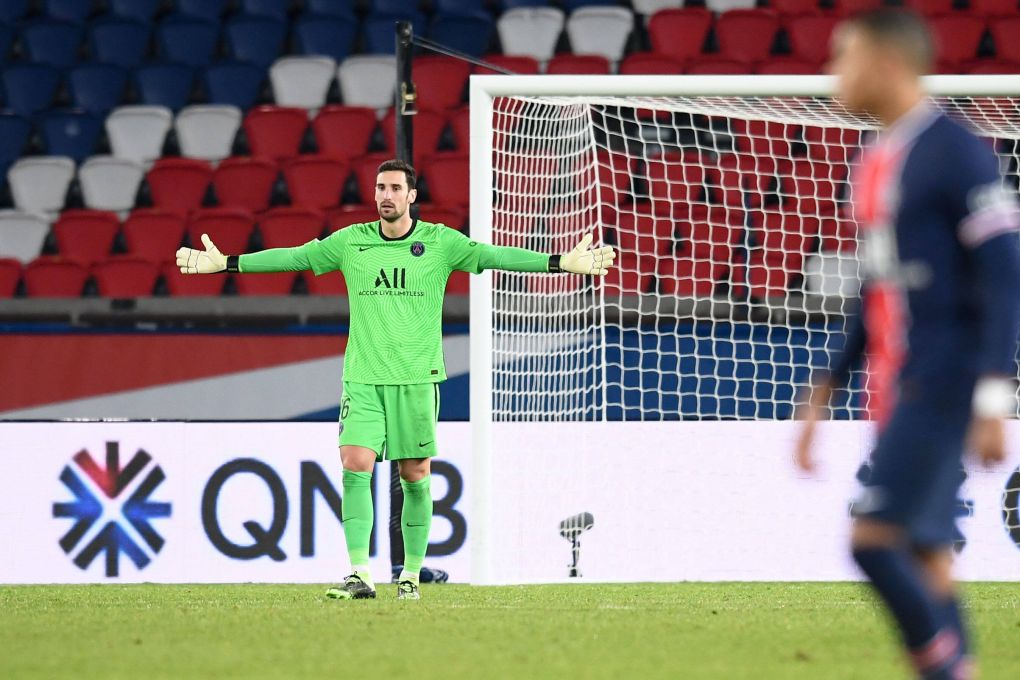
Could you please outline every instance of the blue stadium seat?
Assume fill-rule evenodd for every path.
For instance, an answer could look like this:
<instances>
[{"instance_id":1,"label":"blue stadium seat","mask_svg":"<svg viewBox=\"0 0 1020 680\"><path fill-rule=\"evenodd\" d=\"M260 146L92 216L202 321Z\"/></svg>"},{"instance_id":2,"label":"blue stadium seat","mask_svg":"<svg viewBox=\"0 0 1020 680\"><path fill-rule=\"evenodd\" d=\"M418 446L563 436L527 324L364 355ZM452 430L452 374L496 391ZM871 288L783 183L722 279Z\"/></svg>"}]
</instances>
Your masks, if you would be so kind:
<instances>
[{"instance_id":1,"label":"blue stadium seat","mask_svg":"<svg viewBox=\"0 0 1020 680\"><path fill-rule=\"evenodd\" d=\"M369 5L373 14L399 15L403 15L410 11L415 12L414 8L421 3L405 0L370 0Z\"/></svg>"},{"instance_id":2,"label":"blue stadium seat","mask_svg":"<svg viewBox=\"0 0 1020 680\"><path fill-rule=\"evenodd\" d=\"M351 54L358 32L358 25L353 18L342 18L322 15L304 14L293 25L293 42L298 53L308 55L322 55L331 57L338 63Z\"/></svg>"},{"instance_id":3,"label":"blue stadium seat","mask_svg":"<svg viewBox=\"0 0 1020 680\"><path fill-rule=\"evenodd\" d=\"M151 21L153 17L162 4L162 0L108 0L111 13L117 16L147 22Z\"/></svg>"},{"instance_id":4,"label":"blue stadium seat","mask_svg":"<svg viewBox=\"0 0 1020 680\"><path fill-rule=\"evenodd\" d=\"M66 111L52 111L43 115L38 119L45 152L49 155L66 156L71 158L78 164L94 153L102 128L102 122L99 117L87 112L78 110L68 110Z\"/></svg>"},{"instance_id":5,"label":"blue stadium seat","mask_svg":"<svg viewBox=\"0 0 1020 680\"><path fill-rule=\"evenodd\" d=\"M157 28L157 36L162 57L168 61L195 66L204 66L211 62L219 40L219 25L210 20L191 17L178 14L162 19Z\"/></svg>"},{"instance_id":6,"label":"blue stadium seat","mask_svg":"<svg viewBox=\"0 0 1020 680\"><path fill-rule=\"evenodd\" d=\"M90 42L93 58L102 62L115 64L127 68L134 68L141 64L147 56L151 34L151 24L131 19L109 18L93 22L90 26Z\"/></svg>"},{"instance_id":7,"label":"blue stadium seat","mask_svg":"<svg viewBox=\"0 0 1020 680\"><path fill-rule=\"evenodd\" d=\"M14 37L14 28L7 24L0 23L0 63L5 63L10 53Z\"/></svg>"},{"instance_id":8,"label":"blue stadium seat","mask_svg":"<svg viewBox=\"0 0 1020 680\"><path fill-rule=\"evenodd\" d=\"M225 32L231 53L235 59L252 63L266 68L282 54L286 35L286 23L269 17L246 15L241 15L230 20L226 25Z\"/></svg>"},{"instance_id":9,"label":"blue stadium seat","mask_svg":"<svg viewBox=\"0 0 1020 680\"><path fill-rule=\"evenodd\" d=\"M247 14L275 18L282 21L287 19L288 10L291 4L290 0L242 0L241 5L241 11Z\"/></svg>"},{"instance_id":10,"label":"blue stadium seat","mask_svg":"<svg viewBox=\"0 0 1020 680\"><path fill-rule=\"evenodd\" d=\"M146 104L164 106L175 112L187 104L192 90L194 75L193 68L185 64L166 63L154 62L138 68L135 73L135 78L142 102Z\"/></svg>"},{"instance_id":11,"label":"blue stadium seat","mask_svg":"<svg viewBox=\"0 0 1020 680\"><path fill-rule=\"evenodd\" d=\"M563 0L562 5L564 11L568 14L576 9L583 7L598 6L617 6L619 3L614 0Z\"/></svg>"},{"instance_id":12,"label":"blue stadium seat","mask_svg":"<svg viewBox=\"0 0 1020 680\"><path fill-rule=\"evenodd\" d=\"M218 21L225 10L226 0L176 0L175 4L177 11L184 15Z\"/></svg>"},{"instance_id":13,"label":"blue stadium seat","mask_svg":"<svg viewBox=\"0 0 1020 680\"><path fill-rule=\"evenodd\" d=\"M21 18L27 13L29 0L0 0L0 21L9 22L13 22Z\"/></svg>"},{"instance_id":14,"label":"blue stadium seat","mask_svg":"<svg viewBox=\"0 0 1020 680\"><path fill-rule=\"evenodd\" d=\"M434 4L437 13L469 15L480 13L485 11L486 0L436 0Z\"/></svg>"},{"instance_id":15,"label":"blue stadium seat","mask_svg":"<svg viewBox=\"0 0 1020 680\"><path fill-rule=\"evenodd\" d=\"M396 21L404 20L411 21L415 35L424 35L426 24L424 16L416 12L404 12L399 14L374 14L368 17L364 24L363 34L366 44L365 52L379 54L393 54L395 50L395 32L394 25Z\"/></svg>"},{"instance_id":16,"label":"blue stadium seat","mask_svg":"<svg viewBox=\"0 0 1020 680\"><path fill-rule=\"evenodd\" d=\"M9 112L0 112L0 185L6 184L7 170L21 155L31 132L31 124L28 119Z\"/></svg>"},{"instance_id":17,"label":"blue stadium seat","mask_svg":"<svg viewBox=\"0 0 1020 680\"><path fill-rule=\"evenodd\" d=\"M82 40L83 32L82 26L72 22L49 19L38 19L25 24L21 32L22 40L26 47L30 61L48 64L60 68L68 68L76 61L78 48Z\"/></svg>"},{"instance_id":18,"label":"blue stadium seat","mask_svg":"<svg viewBox=\"0 0 1020 680\"><path fill-rule=\"evenodd\" d=\"M121 103L128 80L128 73L125 68L114 64L93 62L80 64L69 70L68 78L75 107L103 116Z\"/></svg>"},{"instance_id":19,"label":"blue stadium seat","mask_svg":"<svg viewBox=\"0 0 1020 680\"><path fill-rule=\"evenodd\" d=\"M550 5L551 0L502 0L502 6L504 10L523 7L545 7Z\"/></svg>"},{"instance_id":20,"label":"blue stadium seat","mask_svg":"<svg viewBox=\"0 0 1020 680\"><path fill-rule=\"evenodd\" d=\"M94 8L93 3L89 0L45 0L43 4L43 13L51 18L64 20L79 23L84 21L92 12Z\"/></svg>"},{"instance_id":21,"label":"blue stadium seat","mask_svg":"<svg viewBox=\"0 0 1020 680\"><path fill-rule=\"evenodd\" d=\"M244 111L252 107L255 103L262 89L266 76L266 70L250 63L236 62L221 62L207 68L204 75L204 84L208 101L215 104L229 104L237 107Z\"/></svg>"},{"instance_id":22,"label":"blue stadium seat","mask_svg":"<svg viewBox=\"0 0 1020 680\"><path fill-rule=\"evenodd\" d=\"M31 116L37 112L50 107L60 82L60 72L55 68L45 64L22 63L9 66L3 71L2 76L6 107L23 116Z\"/></svg>"},{"instance_id":23,"label":"blue stadium seat","mask_svg":"<svg viewBox=\"0 0 1020 680\"><path fill-rule=\"evenodd\" d=\"M449 47L469 54L476 57L480 57L487 52L491 41L493 26L492 21L486 13L470 15L439 14L434 19L430 27L428 37L433 40Z\"/></svg>"},{"instance_id":24,"label":"blue stadium seat","mask_svg":"<svg viewBox=\"0 0 1020 680\"><path fill-rule=\"evenodd\" d=\"M308 13L325 15L344 18L353 17L355 8L355 0L306 0L305 5L305 9Z\"/></svg>"}]
</instances>

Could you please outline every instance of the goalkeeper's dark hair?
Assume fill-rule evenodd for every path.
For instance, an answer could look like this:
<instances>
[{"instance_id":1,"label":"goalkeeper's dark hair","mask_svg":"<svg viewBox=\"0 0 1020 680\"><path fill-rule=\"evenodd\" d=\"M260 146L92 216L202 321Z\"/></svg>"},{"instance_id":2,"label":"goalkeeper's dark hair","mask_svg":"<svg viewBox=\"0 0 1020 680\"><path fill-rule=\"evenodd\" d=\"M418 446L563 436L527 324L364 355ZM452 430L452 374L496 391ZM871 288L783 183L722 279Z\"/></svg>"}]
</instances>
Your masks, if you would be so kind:
<instances>
[{"instance_id":1,"label":"goalkeeper's dark hair","mask_svg":"<svg viewBox=\"0 0 1020 680\"><path fill-rule=\"evenodd\" d=\"M383 162L378 168L377 173L381 173L391 171L401 171L405 174L408 190L416 189L416 171L410 164L405 161L397 159L391 159Z\"/></svg>"},{"instance_id":2,"label":"goalkeeper's dark hair","mask_svg":"<svg viewBox=\"0 0 1020 680\"><path fill-rule=\"evenodd\" d=\"M871 39L880 44L897 50L912 63L919 73L927 73L931 71L935 60L935 48L934 41L927 25L922 17L914 11L900 8L882 8L862 12L854 15L845 22L845 26L866 33Z\"/></svg>"}]
</instances>

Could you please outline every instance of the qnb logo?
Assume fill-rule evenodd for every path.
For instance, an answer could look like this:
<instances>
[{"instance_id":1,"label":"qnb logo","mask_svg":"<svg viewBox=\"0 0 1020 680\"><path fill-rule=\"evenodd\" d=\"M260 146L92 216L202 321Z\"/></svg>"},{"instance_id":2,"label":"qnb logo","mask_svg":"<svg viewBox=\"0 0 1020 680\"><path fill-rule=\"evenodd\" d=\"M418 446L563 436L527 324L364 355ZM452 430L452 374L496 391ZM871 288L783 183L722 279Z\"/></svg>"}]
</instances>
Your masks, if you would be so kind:
<instances>
[{"instance_id":1,"label":"qnb logo","mask_svg":"<svg viewBox=\"0 0 1020 680\"><path fill-rule=\"evenodd\" d=\"M105 574L109 577L119 576L119 558L122 553L139 569L145 568L162 548L165 541L149 521L154 519L170 517L171 503L150 501L149 497L166 477L160 466L153 464L151 456L140 448L124 468L120 467L119 443L106 442L106 468L100 466L85 449L74 455L73 463L64 467L59 479L74 495L74 501L53 503L53 517L73 519L73 524L58 543L65 553L73 556L73 562L82 570L86 570L100 553L105 553Z\"/></svg>"}]
</instances>

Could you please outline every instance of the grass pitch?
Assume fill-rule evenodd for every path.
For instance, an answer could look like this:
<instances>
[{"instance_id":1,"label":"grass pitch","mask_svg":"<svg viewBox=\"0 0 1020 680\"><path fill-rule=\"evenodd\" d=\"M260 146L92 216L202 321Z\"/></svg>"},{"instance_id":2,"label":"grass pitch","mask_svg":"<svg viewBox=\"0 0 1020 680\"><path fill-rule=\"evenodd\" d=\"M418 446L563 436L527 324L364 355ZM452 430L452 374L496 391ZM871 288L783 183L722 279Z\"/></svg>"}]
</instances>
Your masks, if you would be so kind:
<instances>
[{"instance_id":1,"label":"grass pitch","mask_svg":"<svg viewBox=\"0 0 1020 680\"><path fill-rule=\"evenodd\" d=\"M342 602L326 600L320 585L202 585L0 586L0 678L309 678L530 678L893 679L910 677L885 618L866 589L856 584L685 584L579 585L477 588L456 585L424 586L421 602L396 602L394 586L381 586L377 601ZM1020 678L1020 584L975 584L967 587L968 609L976 630L984 680Z\"/></svg>"}]
</instances>

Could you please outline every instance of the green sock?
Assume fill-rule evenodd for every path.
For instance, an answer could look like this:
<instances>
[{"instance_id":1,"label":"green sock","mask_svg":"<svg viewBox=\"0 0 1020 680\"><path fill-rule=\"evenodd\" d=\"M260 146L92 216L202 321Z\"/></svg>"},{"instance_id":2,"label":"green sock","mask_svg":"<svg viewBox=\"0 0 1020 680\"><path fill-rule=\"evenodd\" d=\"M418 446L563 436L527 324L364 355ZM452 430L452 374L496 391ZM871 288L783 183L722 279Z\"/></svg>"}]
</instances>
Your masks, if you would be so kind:
<instances>
[{"instance_id":1,"label":"green sock","mask_svg":"<svg viewBox=\"0 0 1020 680\"><path fill-rule=\"evenodd\" d=\"M404 494L404 500L401 519L405 553L405 560L400 579L417 581L427 551L433 508L429 475L418 481L412 482L401 479L400 483Z\"/></svg>"},{"instance_id":2,"label":"green sock","mask_svg":"<svg viewBox=\"0 0 1020 680\"><path fill-rule=\"evenodd\" d=\"M369 549L374 513L371 490L372 473L351 471L343 470L342 524L350 561L356 573L363 577L362 571L367 571Z\"/></svg>"}]
</instances>

